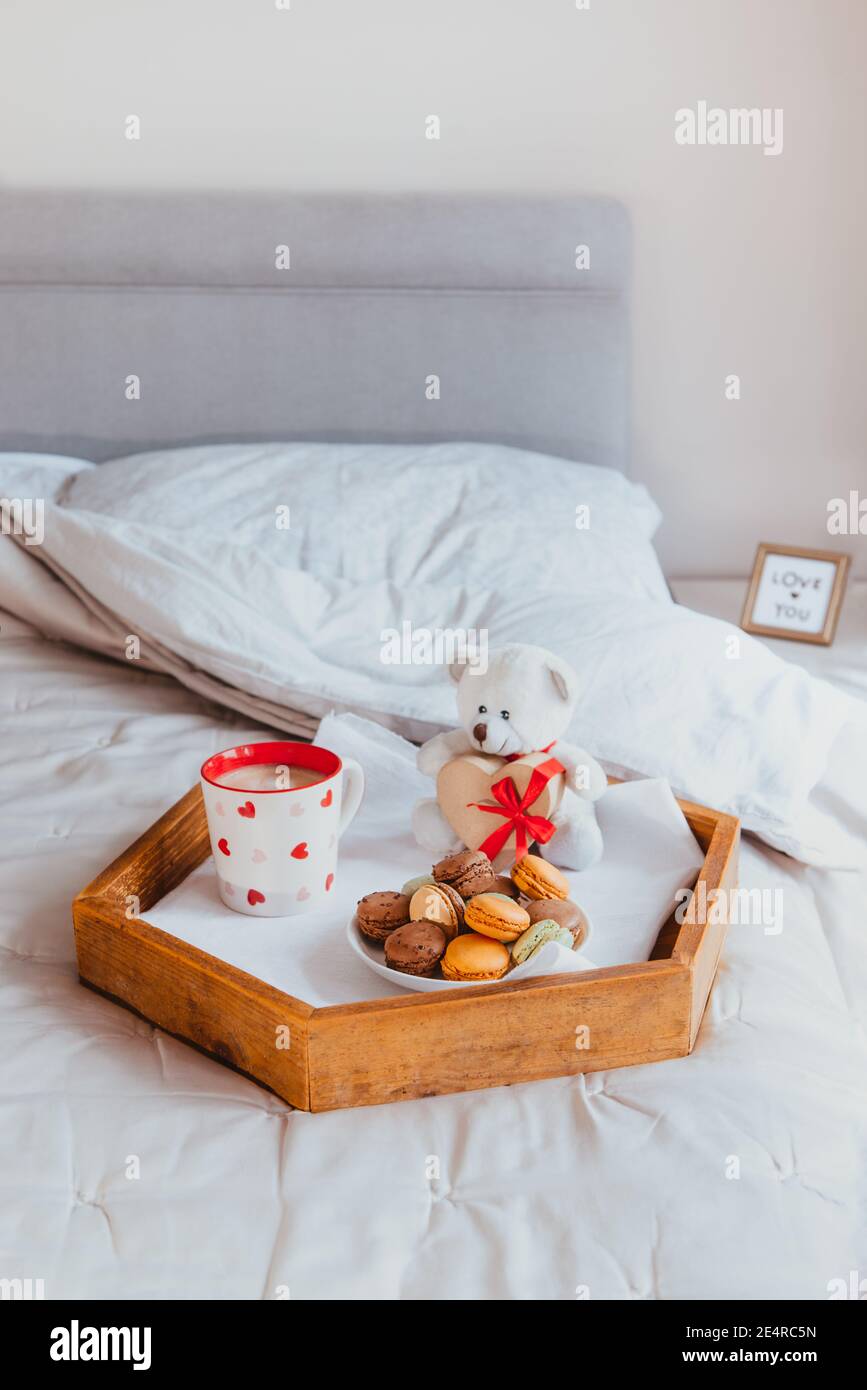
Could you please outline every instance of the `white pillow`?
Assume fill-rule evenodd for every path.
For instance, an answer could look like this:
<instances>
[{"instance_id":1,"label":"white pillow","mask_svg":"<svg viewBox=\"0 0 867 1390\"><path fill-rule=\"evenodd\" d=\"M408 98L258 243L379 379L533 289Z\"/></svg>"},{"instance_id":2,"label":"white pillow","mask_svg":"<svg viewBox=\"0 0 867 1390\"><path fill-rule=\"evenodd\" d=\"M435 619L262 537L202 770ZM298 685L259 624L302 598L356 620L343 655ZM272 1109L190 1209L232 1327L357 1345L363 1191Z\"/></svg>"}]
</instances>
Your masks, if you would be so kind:
<instances>
[{"instance_id":1,"label":"white pillow","mask_svg":"<svg viewBox=\"0 0 867 1390\"><path fill-rule=\"evenodd\" d=\"M385 582L401 587L444 583L479 588L512 587L518 578L534 590L574 594L615 593L671 601L651 540L661 515L646 491L615 471L495 445L462 443L390 446L274 443L259 445L201 446L136 455L108 462L77 477L66 492L66 505L129 521L158 518L162 533L183 532L190 542L214 536L255 548L261 557L278 566L361 583Z\"/></svg>"}]
</instances>

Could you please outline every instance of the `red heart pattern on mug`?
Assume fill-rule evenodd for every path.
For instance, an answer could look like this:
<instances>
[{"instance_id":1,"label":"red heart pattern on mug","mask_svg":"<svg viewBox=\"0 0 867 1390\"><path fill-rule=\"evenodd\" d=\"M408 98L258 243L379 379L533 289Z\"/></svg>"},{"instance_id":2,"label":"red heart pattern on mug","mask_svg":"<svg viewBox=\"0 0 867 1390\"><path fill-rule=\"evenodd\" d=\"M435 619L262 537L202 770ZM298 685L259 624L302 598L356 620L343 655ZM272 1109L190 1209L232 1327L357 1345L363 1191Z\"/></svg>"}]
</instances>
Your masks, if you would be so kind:
<instances>
[{"instance_id":1,"label":"red heart pattern on mug","mask_svg":"<svg viewBox=\"0 0 867 1390\"><path fill-rule=\"evenodd\" d=\"M239 815L245 818L254 818L256 813L254 804L248 800L244 804L236 808Z\"/></svg>"},{"instance_id":2,"label":"red heart pattern on mug","mask_svg":"<svg viewBox=\"0 0 867 1390\"><path fill-rule=\"evenodd\" d=\"M226 838L221 838L218 842L218 848L223 855L230 857L231 852L228 846L228 842Z\"/></svg>"},{"instance_id":3,"label":"red heart pattern on mug","mask_svg":"<svg viewBox=\"0 0 867 1390\"><path fill-rule=\"evenodd\" d=\"M329 873L326 879L325 884L325 890L328 891L330 890L334 881L334 873Z\"/></svg>"},{"instance_id":4,"label":"red heart pattern on mug","mask_svg":"<svg viewBox=\"0 0 867 1390\"><path fill-rule=\"evenodd\" d=\"M260 903L264 903L265 899L264 895L255 889L250 889L247 894L247 901L250 906L254 906Z\"/></svg>"},{"instance_id":5,"label":"red heart pattern on mug","mask_svg":"<svg viewBox=\"0 0 867 1390\"><path fill-rule=\"evenodd\" d=\"M322 807L327 807L332 804L333 796L332 788L331 790L330 787L325 796L321 799L320 803Z\"/></svg>"},{"instance_id":6,"label":"red heart pattern on mug","mask_svg":"<svg viewBox=\"0 0 867 1390\"><path fill-rule=\"evenodd\" d=\"M256 847L251 857L253 862L258 864L267 861L267 855L260 849Z\"/></svg>"},{"instance_id":7,"label":"red heart pattern on mug","mask_svg":"<svg viewBox=\"0 0 867 1390\"><path fill-rule=\"evenodd\" d=\"M301 860L308 858L308 853L307 842L299 842L291 851L291 857Z\"/></svg>"},{"instance_id":8,"label":"red heart pattern on mug","mask_svg":"<svg viewBox=\"0 0 867 1390\"><path fill-rule=\"evenodd\" d=\"M298 891L296 895L296 901L306 901L310 896L309 890L303 885Z\"/></svg>"}]
</instances>

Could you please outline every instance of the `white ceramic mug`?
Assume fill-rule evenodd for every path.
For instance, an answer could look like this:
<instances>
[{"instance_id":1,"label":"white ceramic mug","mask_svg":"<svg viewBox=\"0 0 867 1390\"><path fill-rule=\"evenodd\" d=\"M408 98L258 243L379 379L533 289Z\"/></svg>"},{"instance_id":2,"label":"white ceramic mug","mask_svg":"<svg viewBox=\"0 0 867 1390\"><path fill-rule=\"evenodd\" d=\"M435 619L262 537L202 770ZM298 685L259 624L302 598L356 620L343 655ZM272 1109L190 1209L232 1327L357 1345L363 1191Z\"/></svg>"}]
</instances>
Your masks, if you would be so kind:
<instances>
[{"instance_id":1,"label":"white ceramic mug","mask_svg":"<svg viewBox=\"0 0 867 1390\"><path fill-rule=\"evenodd\" d=\"M316 745L283 741L241 745L209 757L201 767L201 783L220 895L225 906L243 914L268 917L296 915L325 905L332 895L337 867L338 841L358 810L365 787L361 765ZM290 785L289 770L300 769L302 777L313 779L303 785Z\"/></svg>"}]
</instances>

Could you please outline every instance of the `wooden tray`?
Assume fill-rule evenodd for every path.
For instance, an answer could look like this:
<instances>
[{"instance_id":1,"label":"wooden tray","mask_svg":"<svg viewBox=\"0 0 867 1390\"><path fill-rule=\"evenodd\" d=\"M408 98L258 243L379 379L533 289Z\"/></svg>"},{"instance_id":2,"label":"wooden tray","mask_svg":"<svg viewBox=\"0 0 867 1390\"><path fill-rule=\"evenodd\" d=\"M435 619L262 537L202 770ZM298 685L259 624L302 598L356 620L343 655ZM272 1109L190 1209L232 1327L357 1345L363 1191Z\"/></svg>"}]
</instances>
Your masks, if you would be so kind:
<instances>
[{"instance_id":1,"label":"wooden tray","mask_svg":"<svg viewBox=\"0 0 867 1390\"><path fill-rule=\"evenodd\" d=\"M383 1103L683 1057L693 1049L726 932L725 921L678 925L672 915L647 962L490 986L315 1008L145 922L138 917L180 884L210 853L203 803L198 784L77 896L72 906L80 980L262 1084L299 1109L316 1111ZM734 818L682 800L683 812L706 856L700 875L709 891L736 887L740 823Z\"/></svg>"}]
</instances>

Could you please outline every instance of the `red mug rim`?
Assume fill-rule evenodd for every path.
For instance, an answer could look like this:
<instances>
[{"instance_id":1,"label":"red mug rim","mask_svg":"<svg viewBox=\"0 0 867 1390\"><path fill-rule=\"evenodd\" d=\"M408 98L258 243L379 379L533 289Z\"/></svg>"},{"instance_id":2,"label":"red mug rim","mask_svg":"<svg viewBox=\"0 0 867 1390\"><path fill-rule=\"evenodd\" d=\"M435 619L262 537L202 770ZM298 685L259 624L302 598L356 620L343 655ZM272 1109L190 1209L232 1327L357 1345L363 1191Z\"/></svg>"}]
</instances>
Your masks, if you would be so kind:
<instances>
[{"instance_id":1,"label":"red mug rim","mask_svg":"<svg viewBox=\"0 0 867 1390\"><path fill-rule=\"evenodd\" d=\"M272 741L259 743L248 743L213 754L202 764L200 775L207 783L224 791L239 792L250 795L272 795L290 792L296 795L330 780L342 770L342 761L339 756L327 749L311 744L287 741ZM230 771L270 763L287 763L294 762L296 766L323 773L322 777L302 787L262 788L250 788L239 786L227 787L217 779Z\"/></svg>"}]
</instances>

